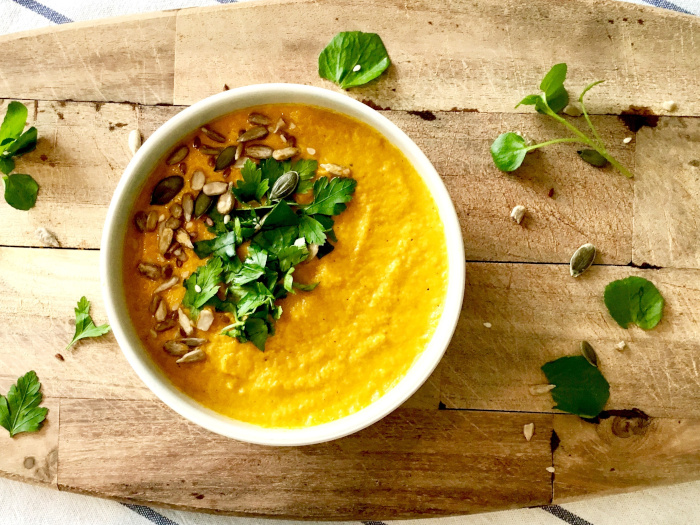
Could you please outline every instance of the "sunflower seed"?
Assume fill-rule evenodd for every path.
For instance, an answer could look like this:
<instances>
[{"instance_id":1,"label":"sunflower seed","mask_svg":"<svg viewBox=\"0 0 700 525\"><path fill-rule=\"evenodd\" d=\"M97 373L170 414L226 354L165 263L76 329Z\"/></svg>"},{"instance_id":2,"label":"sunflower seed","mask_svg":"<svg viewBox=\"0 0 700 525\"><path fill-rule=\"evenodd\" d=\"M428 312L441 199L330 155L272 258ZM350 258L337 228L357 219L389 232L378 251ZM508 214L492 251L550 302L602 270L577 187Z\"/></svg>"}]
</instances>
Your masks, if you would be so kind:
<instances>
[{"instance_id":1,"label":"sunflower seed","mask_svg":"<svg viewBox=\"0 0 700 525\"><path fill-rule=\"evenodd\" d=\"M155 313L154 312L154 317L157 322L163 322L166 318L168 313L167 304L165 300L161 300Z\"/></svg>"},{"instance_id":2,"label":"sunflower seed","mask_svg":"<svg viewBox=\"0 0 700 525\"><path fill-rule=\"evenodd\" d=\"M283 133L280 133L280 137L283 142L287 143L287 145L291 147L295 147L296 145L296 138L293 136L285 132L281 132Z\"/></svg>"},{"instance_id":3,"label":"sunflower seed","mask_svg":"<svg viewBox=\"0 0 700 525\"><path fill-rule=\"evenodd\" d=\"M254 126L246 131L238 137L237 142L241 143L262 138L266 137L268 135L268 131L266 127L262 126Z\"/></svg>"},{"instance_id":4,"label":"sunflower seed","mask_svg":"<svg viewBox=\"0 0 700 525\"><path fill-rule=\"evenodd\" d=\"M162 276L162 270L161 266L152 263L148 263L140 262L137 268L139 272L146 277L152 280L159 280Z\"/></svg>"},{"instance_id":5,"label":"sunflower seed","mask_svg":"<svg viewBox=\"0 0 700 525\"><path fill-rule=\"evenodd\" d=\"M190 347L197 347L208 342L207 339L201 338L196 338L192 337L194 338L183 338L178 341Z\"/></svg>"},{"instance_id":6,"label":"sunflower seed","mask_svg":"<svg viewBox=\"0 0 700 525\"><path fill-rule=\"evenodd\" d=\"M676 110L677 106L676 102L669 100L670 101L665 101L662 105L662 106L665 111L672 112Z\"/></svg>"},{"instance_id":7,"label":"sunflower seed","mask_svg":"<svg viewBox=\"0 0 700 525\"><path fill-rule=\"evenodd\" d=\"M176 326L176 324L174 320L170 319L166 319L165 321L157 323L154 327L155 332L162 332L171 329Z\"/></svg>"},{"instance_id":8,"label":"sunflower seed","mask_svg":"<svg viewBox=\"0 0 700 525\"><path fill-rule=\"evenodd\" d=\"M534 429L535 427L534 423L529 423L524 425L523 429L523 433L525 438L528 442L532 439L534 433Z\"/></svg>"},{"instance_id":9,"label":"sunflower seed","mask_svg":"<svg viewBox=\"0 0 700 525\"><path fill-rule=\"evenodd\" d=\"M286 160L299 154L299 149L295 147L288 147L272 151L272 156L275 160L280 161Z\"/></svg>"},{"instance_id":10,"label":"sunflower seed","mask_svg":"<svg viewBox=\"0 0 700 525\"><path fill-rule=\"evenodd\" d=\"M132 130L128 136L128 145L132 155L136 154L136 153L142 144L142 138L140 132L137 130Z\"/></svg>"},{"instance_id":11,"label":"sunflower seed","mask_svg":"<svg viewBox=\"0 0 700 525\"><path fill-rule=\"evenodd\" d=\"M222 171L233 163L237 147L231 146L226 148L217 156L215 166L215 171Z\"/></svg>"},{"instance_id":12,"label":"sunflower seed","mask_svg":"<svg viewBox=\"0 0 700 525\"><path fill-rule=\"evenodd\" d=\"M525 207L521 205L517 205L512 209L510 216L513 221L517 224L521 224L526 212L527 211Z\"/></svg>"},{"instance_id":13,"label":"sunflower seed","mask_svg":"<svg viewBox=\"0 0 700 525\"><path fill-rule=\"evenodd\" d=\"M182 309L178 309L178 321L182 329L187 336L192 335L194 329L190 320L188 316L184 313Z\"/></svg>"},{"instance_id":14,"label":"sunflower seed","mask_svg":"<svg viewBox=\"0 0 700 525\"><path fill-rule=\"evenodd\" d=\"M266 126L270 124L271 120L267 116L257 113L251 113L248 117L248 122L252 124L258 124L256 125Z\"/></svg>"},{"instance_id":15,"label":"sunflower seed","mask_svg":"<svg viewBox=\"0 0 700 525\"><path fill-rule=\"evenodd\" d=\"M192 190L196 191L200 191L206 182L206 177L204 172L200 170L196 170L193 174L190 182L190 186Z\"/></svg>"},{"instance_id":16,"label":"sunflower seed","mask_svg":"<svg viewBox=\"0 0 700 525\"><path fill-rule=\"evenodd\" d=\"M307 258L306 258L304 262L308 262L312 260L316 257L318 252L319 246L318 244L312 244L314 243L307 245L307 250L308 248L309 254Z\"/></svg>"},{"instance_id":17,"label":"sunflower seed","mask_svg":"<svg viewBox=\"0 0 700 525\"><path fill-rule=\"evenodd\" d=\"M243 143L239 143L236 148L236 151L233 159L237 161L241 156L243 152L244 147Z\"/></svg>"},{"instance_id":18,"label":"sunflower seed","mask_svg":"<svg viewBox=\"0 0 700 525\"><path fill-rule=\"evenodd\" d=\"M528 388L531 395L540 395L545 394L549 392L556 387L556 385L550 384L542 384L538 385L532 385Z\"/></svg>"},{"instance_id":19,"label":"sunflower seed","mask_svg":"<svg viewBox=\"0 0 700 525\"><path fill-rule=\"evenodd\" d=\"M582 115L582 111L581 110L578 106L571 104L567 106L566 106L562 113L564 113L569 116L576 117Z\"/></svg>"},{"instance_id":20,"label":"sunflower seed","mask_svg":"<svg viewBox=\"0 0 700 525\"><path fill-rule=\"evenodd\" d=\"M260 160L269 158L272 156L273 150L271 147L263 145L252 145L245 148L245 152L247 156Z\"/></svg>"},{"instance_id":21,"label":"sunflower seed","mask_svg":"<svg viewBox=\"0 0 700 525\"><path fill-rule=\"evenodd\" d=\"M175 276L173 276L167 281L163 283L155 289L153 293L157 294L166 290L174 286L179 282L179 278Z\"/></svg>"},{"instance_id":22,"label":"sunflower seed","mask_svg":"<svg viewBox=\"0 0 700 525\"><path fill-rule=\"evenodd\" d=\"M179 219L182 217L183 213L183 207L179 204L173 204L169 209L171 214L174 218Z\"/></svg>"},{"instance_id":23,"label":"sunflower seed","mask_svg":"<svg viewBox=\"0 0 700 525\"><path fill-rule=\"evenodd\" d=\"M179 341L175 340L171 340L164 343L163 348L164 351L173 356L181 357L188 353L190 349L187 345Z\"/></svg>"},{"instance_id":24,"label":"sunflower seed","mask_svg":"<svg viewBox=\"0 0 700 525\"><path fill-rule=\"evenodd\" d=\"M343 176L345 177L350 176L351 172L349 168L342 166L334 164L321 164L320 167L329 173L333 175L339 176Z\"/></svg>"},{"instance_id":25,"label":"sunflower seed","mask_svg":"<svg viewBox=\"0 0 700 525\"><path fill-rule=\"evenodd\" d=\"M222 215L227 215L233 208L234 203L233 196L231 192L227 191L219 197L216 208L218 212Z\"/></svg>"},{"instance_id":26,"label":"sunflower seed","mask_svg":"<svg viewBox=\"0 0 700 525\"><path fill-rule=\"evenodd\" d=\"M596 249L593 244L587 243L578 248L571 258L570 265L570 273L572 277L577 277L587 270L592 264L596 255Z\"/></svg>"},{"instance_id":27,"label":"sunflower seed","mask_svg":"<svg viewBox=\"0 0 700 525\"><path fill-rule=\"evenodd\" d=\"M207 308L208 309L203 309L200 313L197 323L197 329L199 330L206 331L210 328L213 323L214 319L214 315L211 309Z\"/></svg>"},{"instance_id":28,"label":"sunflower seed","mask_svg":"<svg viewBox=\"0 0 700 525\"><path fill-rule=\"evenodd\" d=\"M166 161L167 165L174 165L179 163L186 158L189 152L189 148L183 145L173 151Z\"/></svg>"},{"instance_id":29,"label":"sunflower seed","mask_svg":"<svg viewBox=\"0 0 700 525\"><path fill-rule=\"evenodd\" d=\"M148 215L146 225L146 231L147 231L151 232L155 230L158 224L158 220L159 216L157 212L155 211L151 211Z\"/></svg>"},{"instance_id":30,"label":"sunflower seed","mask_svg":"<svg viewBox=\"0 0 700 525\"><path fill-rule=\"evenodd\" d=\"M177 230L175 237L177 242L186 247L192 249L194 248L189 235L185 230L181 228ZM181 260L180 253L175 255Z\"/></svg>"},{"instance_id":31,"label":"sunflower seed","mask_svg":"<svg viewBox=\"0 0 700 525\"><path fill-rule=\"evenodd\" d=\"M545 470L550 473L554 473L555 471L555 467L551 466L548 467L547 466Z\"/></svg>"},{"instance_id":32,"label":"sunflower seed","mask_svg":"<svg viewBox=\"0 0 700 525\"><path fill-rule=\"evenodd\" d=\"M281 116L276 123L274 128L272 132L275 133L279 132L278 131L286 126L286 124L283 118Z\"/></svg>"},{"instance_id":33,"label":"sunflower seed","mask_svg":"<svg viewBox=\"0 0 700 525\"><path fill-rule=\"evenodd\" d=\"M205 146L200 149L201 152L206 155L216 155L220 154L222 150L221 148L217 148Z\"/></svg>"},{"instance_id":34,"label":"sunflower seed","mask_svg":"<svg viewBox=\"0 0 700 525\"><path fill-rule=\"evenodd\" d=\"M205 184L202 191L205 195L212 196L222 195L228 188L228 184L224 182L210 182Z\"/></svg>"},{"instance_id":35,"label":"sunflower seed","mask_svg":"<svg viewBox=\"0 0 700 525\"><path fill-rule=\"evenodd\" d=\"M622 341L621 341L615 345L615 349L619 351L619 352L623 352L626 350L627 346L626 342Z\"/></svg>"},{"instance_id":36,"label":"sunflower seed","mask_svg":"<svg viewBox=\"0 0 700 525\"><path fill-rule=\"evenodd\" d=\"M146 232L147 215L144 211L140 211L135 214L134 219L134 223L137 228L140 232ZM47 231L42 228L37 230L37 233L41 241L40 229L41 230Z\"/></svg>"},{"instance_id":37,"label":"sunflower seed","mask_svg":"<svg viewBox=\"0 0 700 525\"><path fill-rule=\"evenodd\" d=\"M162 299L159 295L155 294L151 297L151 301L149 305L149 313L153 315L157 310L162 300Z\"/></svg>"},{"instance_id":38,"label":"sunflower seed","mask_svg":"<svg viewBox=\"0 0 700 525\"><path fill-rule=\"evenodd\" d=\"M235 169L242 169L244 166L247 160L251 160L247 157L243 156L238 159L235 162L232 166Z\"/></svg>"},{"instance_id":39,"label":"sunflower seed","mask_svg":"<svg viewBox=\"0 0 700 525\"><path fill-rule=\"evenodd\" d=\"M598 358L596 353L592 346L586 341L582 341L580 344L581 353L591 365L597 368L598 366Z\"/></svg>"},{"instance_id":40,"label":"sunflower seed","mask_svg":"<svg viewBox=\"0 0 700 525\"><path fill-rule=\"evenodd\" d=\"M178 229L181 225L181 221L173 217L169 217L165 222L165 228L169 228L173 230L174 230Z\"/></svg>"},{"instance_id":41,"label":"sunflower seed","mask_svg":"<svg viewBox=\"0 0 700 525\"><path fill-rule=\"evenodd\" d=\"M188 363L201 361L205 359L207 355L200 349L198 348L186 354L176 361L177 364L184 363Z\"/></svg>"},{"instance_id":42,"label":"sunflower seed","mask_svg":"<svg viewBox=\"0 0 700 525\"><path fill-rule=\"evenodd\" d=\"M208 212L212 205L214 201L214 199L203 192L201 192L197 197L194 204L194 217L199 218Z\"/></svg>"},{"instance_id":43,"label":"sunflower seed","mask_svg":"<svg viewBox=\"0 0 700 525\"><path fill-rule=\"evenodd\" d=\"M163 205L167 204L180 192L184 185L184 180L182 176L178 175L173 175L163 179L154 187L151 198L151 205Z\"/></svg>"},{"instance_id":44,"label":"sunflower seed","mask_svg":"<svg viewBox=\"0 0 700 525\"><path fill-rule=\"evenodd\" d=\"M193 196L189 193L185 193L182 198L182 206L185 222L190 223L194 209L194 201Z\"/></svg>"},{"instance_id":45,"label":"sunflower seed","mask_svg":"<svg viewBox=\"0 0 700 525\"><path fill-rule=\"evenodd\" d=\"M216 142L220 143L224 143L226 140L226 138L217 132L206 127L202 127L201 129L202 133L210 139Z\"/></svg>"}]
</instances>

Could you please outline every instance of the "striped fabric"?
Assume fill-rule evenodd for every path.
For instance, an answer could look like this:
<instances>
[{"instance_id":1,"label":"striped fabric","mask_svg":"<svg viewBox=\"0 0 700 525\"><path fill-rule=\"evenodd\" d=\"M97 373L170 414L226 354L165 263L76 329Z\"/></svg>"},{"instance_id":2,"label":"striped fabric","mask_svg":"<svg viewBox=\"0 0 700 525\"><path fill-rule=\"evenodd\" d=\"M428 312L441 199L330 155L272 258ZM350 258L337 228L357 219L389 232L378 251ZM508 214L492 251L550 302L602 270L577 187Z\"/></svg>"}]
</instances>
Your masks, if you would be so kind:
<instances>
[{"instance_id":1,"label":"striped fabric","mask_svg":"<svg viewBox=\"0 0 700 525\"><path fill-rule=\"evenodd\" d=\"M700 524L700 482L696 482L643 491L631 494L601 498L561 506L557 505L469 516L421 520L420 525L563 525L615 525L622 524L687 525ZM236 518L153 508L141 505L125 504L56 491L0 478L0 525L235 525L291 525L299 522L247 518ZM238 0L81 0L0 0L0 34L52 25L128 14L186 7L233 3ZM634 3L650 5L689 14L700 15L700 0L626 0ZM335 522L331 525L386 525L381 521ZM390 525L409 524L409 522L392 521Z\"/></svg>"}]
</instances>

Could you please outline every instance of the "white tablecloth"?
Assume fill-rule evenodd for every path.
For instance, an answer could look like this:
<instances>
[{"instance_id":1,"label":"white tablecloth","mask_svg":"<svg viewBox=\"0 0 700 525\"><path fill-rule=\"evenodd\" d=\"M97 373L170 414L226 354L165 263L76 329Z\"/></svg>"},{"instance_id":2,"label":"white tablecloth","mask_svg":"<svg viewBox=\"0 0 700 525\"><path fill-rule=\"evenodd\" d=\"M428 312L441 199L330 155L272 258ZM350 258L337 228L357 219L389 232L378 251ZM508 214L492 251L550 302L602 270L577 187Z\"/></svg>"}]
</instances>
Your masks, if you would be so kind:
<instances>
[{"instance_id":1,"label":"white tablecloth","mask_svg":"<svg viewBox=\"0 0 700 525\"><path fill-rule=\"evenodd\" d=\"M656 488L625 495L606 497L558 506L508 511L470 516L421 520L420 525L564 525L613 525L624 524L683 525L700 524L700 481L667 487ZM116 502L56 491L0 478L0 525L232 525L284 525L297 522L214 516L203 514L120 504ZM186 7L232 3L236 0L56 0L0 0L0 34L52 25L128 14ZM636 3L652 5L700 16L700 0L630 0ZM380 525L381 522L363 522L367 525ZM358 525L360 522L336 522Z\"/></svg>"}]
</instances>

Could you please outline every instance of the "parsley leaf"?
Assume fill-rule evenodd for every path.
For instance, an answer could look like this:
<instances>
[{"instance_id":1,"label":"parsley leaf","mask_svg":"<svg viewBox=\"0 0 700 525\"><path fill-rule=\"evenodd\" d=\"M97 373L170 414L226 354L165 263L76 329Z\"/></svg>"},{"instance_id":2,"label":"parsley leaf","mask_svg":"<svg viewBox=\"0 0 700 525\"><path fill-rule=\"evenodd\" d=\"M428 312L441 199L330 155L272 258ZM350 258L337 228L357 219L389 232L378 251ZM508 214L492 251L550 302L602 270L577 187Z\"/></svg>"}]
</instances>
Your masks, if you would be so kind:
<instances>
[{"instance_id":1,"label":"parsley leaf","mask_svg":"<svg viewBox=\"0 0 700 525\"><path fill-rule=\"evenodd\" d=\"M569 97L567 92L563 84L566 78L567 70L567 66L564 62L553 66L543 79L540 85L540 89L545 95L546 102L550 109L556 113L560 112L568 105Z\"/></svg>"},{"instance_id":2,"label":"parsley leaf","mask_svg":"<svg viewBox=\"0 0 700 525\"><path fill-rule=\"evenodd\" d=\"M231 190L241 203L245 203L254 200L260 202L262 198L269 189L269 180L262 177L262 170L255 165L252 161L248 159L241 170L241 174L244 179L238 181L236 187Z\"/></svg>"},{"instance_id":3,"label":"parsley leaf","mask_svg":"<svg viewBox=\"0 0 700 525\"><path fill-rule=\"evenodd\" d=\"M290 164L289 169L285 169L284 171L296 171L299 175L299 182L296 191L299 194L304 194L311 190L313 186L312 180L316 173L318 166L317 161L312 159L300 159Z\"/></svg>"},{"instance_id":4,"label":"parsley leaf","mask_svg":"<svg viewBox=\"0 0 700 525\"><path fill-rule=\"evenodd\" d=\"M268 337L269 331L267 322L265 320L255 317L249 317L245 322L245 332L247 337L256 347L262 351L265 351L265 343Z\"/></svg>"},{"instance_id":5,"label":"parsley leaf","mask_svg":"<svg viewBox=\"0 0 700 525\"><path fill-rule=\"evenodd\" d=\"M630 323L634 323L644 330L652 329L662 320L664 300L659 291L654 284L646 279L635 276L631 276L624 279L611 282L606 286L604 294L604 301L611 315L620 326L626 329Z\"/></svg>"},{"instance_id":6,"label":"parsley leaf","mask_svg":"<svg viewBox=\"0 0 700 525\"><path fill-rule=\"evenodd\" d=\"M98 337L107 334L110 330L110 326L107 324L96 326L89 313L90 303L84 295L78 302L76 309L75 307L76 323L76 327L74 337L67 346L66 350L80 340L86 338Z\"/></svg>"},{"instance_id":7,"label":"parsley leaf","mask_svg":"<svg viewBox=\"0 0 700 525\"><path fill-rule=\"evenodd\" d=\"M34 207L36 202L39 187L35 180L30 175L24 174L13 174L8 176L3 176L3 180L5 185L5 189L4 196L7 203L15 209L26 211Z\"/></svg>"},{"instance_id":8,"label":"parsley leaf","mask_svg":"<svg viewBox=\"0 0 700 525\"><path fill-rule=\"evenodd\" d=\"M584 356L567 356L547 363L541 367L549 383L557 386L550 392L556 405L554 408L585 418L593 418L599 415L609 398L609 384L598 368L590 364Z\"/></svg>"},{"instance_id":9,"label":"parsley leaf","mask_svg":"<svg viewBox=\"0 0 700 525\"><path fill-rule=\"evenodd\" d=\"M206 264L201 266L185 280L184 284L186 291L182 301L182 305L189 309L193 318L197 316L199 311L218 291L224 266L221 258L217 257L212 257ZM196 291L198 286L200 291Z\"/></svg>"},{"instance_id":10,"label":"parsley leaf","mask_svg":"<svg viewBox=\"0 0 700 525\"><path fill-rule=\"evenodd\" d=\"M316 244L320 246L326 243L325 227L315 218L307 215L303 215L300 217L299 228L299 235L304 238L308 244Z\"/></svg>"},{"instance_id":11,"label":"parsley leaf","mask_svg":"<svg viewBox=\"0 0 700 525\"><path fill-rule=\"evenodd\" d=\"M267 304L271 307L273 307L275 298L271 291L262 283L258 282L254 282L249 286L245 288L246 293L241 299L238 304L238 317L251 313L259 307Z\"/></svg>"},{"instance_id":12,"label":"parsley leaf","mask_svg":"<svg viewBox=\"0 0 700 525\"><path fill-rule=\"evenodd\" d=\"M16 384L11 386L6 397L0 395L0 425L9 431L11 437L22 432L35 432L39 430L48 412L47 408L38 406L42 402L41 385L35 372L31 371L18 379Z\"/></svg>"},{"instance_id":13,"label":"parsley leaf","mask_svg":"<svg viewBox=\"0 0 700 525\"><path fill-rule=\"evenodd\" d=\"M294 282L293 287L303 291L311 291L315 289L320 283L318 282L307 284L300 283Z\"/></svg>"},{"instance_id":14,"label":"parsley leaf","mask_svg":"<svg viewBox=\"0 0 700 525\"><path fill-rule=\"evenodd\" d=\"M272 188L277 179L283 175L287 171L291 170L286 167L292 164L289 162L280 162L271 157L261 161L259 167L260 165L261 174L262 178L268 181L268 187Z\"/></svg>"},{"instance_id":15,"label":"parsley leaf","mask_svg":"<svg viewBox=\"0 0 700 525\"><path fill-rule=\"evenodd\" d=\"M313 202L304 208L304 212L308 215L320 214L325 215L336 215L342 213L346 208L346 203L351 200L357 183L356 179L348 178L341 178L335 177L329 180L327 177L321 177L315 181L313 186L314 196Z\"/></svg>"},{"instance_id":16,"label":"parsley leaf","mask_svg":"<svg viewBox=\"0 0 700 525\"><path fill-rule=\"evenodd\" d=\"M298 237L298 228L294 226L282 227L271 230L264 230L254 237L252 246L256 245L265 250L271 256L276 257L280 251L286 247L293 245Z\"/></svg>"},{"instance_id":17,"label":"parsley leaf","mask_svg":"<svg viewBox=\"0 0 700 525\"><path fill-rule=\"evenodd\" d=\"M203 259L212 254L218 256L232 258L236 256L236 247L238 238L235 231L228 231L228 232L213 239L194 242L194 251L199 258Z\"/></svg>"},{"instance_id":18,"label":"parsley leaf","mask_svg":"<svg viewBox=\"0 0 700 525\"><path fill-rule=\"evenodd\" d=\"M335 83L344 89L365 84L376 78L390 66L390 60L381 38L377 34L354 31L338 33L324 49L319 56L319 76Z\"/></svg>"},{"instance_id":19,"label":"parsley leaf","mask_svg":"<svg viewBox=\"0 0 700 525\"><path fill-rule=\"evenodd\" d=\"M295 226L299 224L299 218L295 212L291 208L288 203L284 201L279 201L272 209L265 218L262 228L265 229L271 229L286 226Z\"/></svg>"},{"instance_id":20,"label":"parsley leaf","mask_svg":"<svg viewBox=\"0 0 700 525\"><path fill-rule=\"evenodd\" d=\"M279 251L277 255L279 262L280 269L283 273L289 270L289 269L305 260L309 254L308 250L305 244L296 245L288 246Z\"/></svg>"}]
</instances>

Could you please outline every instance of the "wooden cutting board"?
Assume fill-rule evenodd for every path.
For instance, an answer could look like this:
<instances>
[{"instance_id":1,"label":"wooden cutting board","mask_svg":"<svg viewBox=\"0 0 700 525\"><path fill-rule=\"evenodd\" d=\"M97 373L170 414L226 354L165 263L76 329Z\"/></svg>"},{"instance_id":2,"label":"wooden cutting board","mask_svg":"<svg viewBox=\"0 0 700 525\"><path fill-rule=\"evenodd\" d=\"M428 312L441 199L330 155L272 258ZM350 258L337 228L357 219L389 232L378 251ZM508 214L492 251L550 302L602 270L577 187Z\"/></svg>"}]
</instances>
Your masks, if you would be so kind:
<instances>
[{"instance_id":1,"label":"wooden cutting board","mask_svg":"<svg viewBox=\"0 0 700 525\"><path fill-rule=\"evenodd\" d=\"M17 170L32 174L42 186L36 208L21 213L0 202L0 392L31 368L39 374L50 413L41 432L12 439L0 431L0 475L124 501L245 515L337 519L378 519L466 513L543 504L700 478L700 241L700 19L618 2L529 0L383 0L291 0L174 11L56 27L0 38L0 99L24 99L40 137L36 151L19 159ZM465 239L467 283L464 305L456 336L436 373L408 403L377 424L346 439L309 447L281 449L250 445L211 434L182 419L156 399L131 370L111 335L62 351L72 333L73 307L82 294L92 300L95 321L105 322L98 277L98 250L106 208L129 157L127 134L136 128L146 136L188 104L226 88L264 82L296 82L336 89L316 75L317 55L333 35L342 30L370 31L380 33L394 62L386 76L348 94L382 110L421 146L444 179L457 208ZM557 125L514 103L534 89L549 66L564 61L570 65L568 87L575 94L592 79L608 80L589 95L593 118L613 154L636 173L632 182L610 169L598 170L581 162L569 146L550 147L532 154L517 174L505 175L493 167L487 148L499 133L514 129L538 140L562 135ZM528 387L545 382L539 366L551 359L575 352L584 338L594 345L612 389L607 411L597 425L553 410L550 395L532 396ZM663 323L650 332L620 329L605 311L601 294L609 280L640 274L657 284L667 301ZM567 263L574 250L586 241L597 245L597 265L577 280L570 278ZM41 225L56 233L63 249L41 249L34 231ZM508 212L519 203L530 210L522 227L512 224ZM616 114L649 112L661 117L620 119ZM526 442L522 426L535 423L535 437ZM664 101L675 100L679 108L670 115L661 108ZM614 349L619 340L629 343L625 353Z\"/></svg>"}]
</instances>

